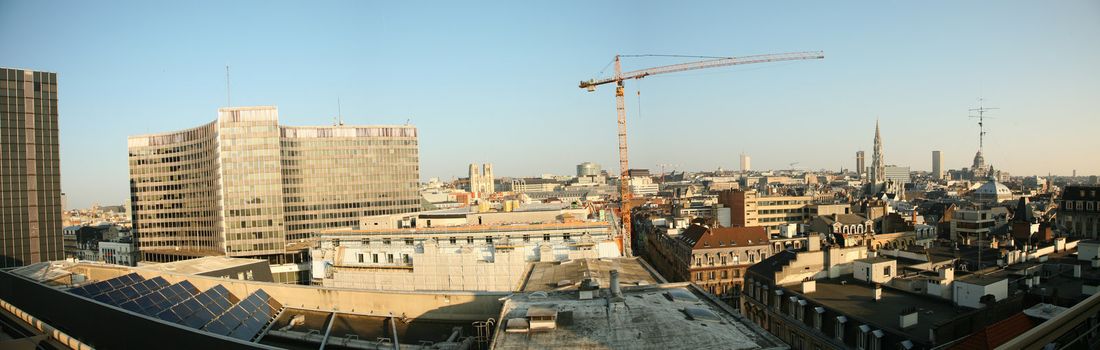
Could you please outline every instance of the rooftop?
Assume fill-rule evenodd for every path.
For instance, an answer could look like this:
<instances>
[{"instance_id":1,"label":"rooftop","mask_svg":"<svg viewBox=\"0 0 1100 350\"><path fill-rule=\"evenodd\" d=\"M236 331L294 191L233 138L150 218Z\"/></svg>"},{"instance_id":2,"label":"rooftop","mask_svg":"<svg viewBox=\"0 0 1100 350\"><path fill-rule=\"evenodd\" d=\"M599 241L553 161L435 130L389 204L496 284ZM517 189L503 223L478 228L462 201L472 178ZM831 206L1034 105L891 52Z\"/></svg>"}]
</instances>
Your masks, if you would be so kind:
<instances>
[{"instance_id":1,"label":"rooftop","mask_svg":"<svg viewBox=\"0 0 1100 350\"><path fill-rule=\"evenodd\" d=\"M564 262L542 262L534 263L521 289L525 292L546 291L577 290L584 279L594 278L601 289L610 288L610 270L617 270L619 274L620 285L630 286L645 285L653 285L664 281L659 275L655 273L639 258L616 258L614 259L583 259Z\"/></svg>"},{"instance_id":2,"label":"rooftop","mask_svg":"<svg viewBox=\"0 0 1100 350\"><path fill-rule=\"evenodd\" d=\"M727 307L686 283L623 288L624 301L617 302L601 297L581 301L575 292L541 292L513 295L506 300L500 317L502 326L494 336L493 349L662 349L683 348L706 349L787 349L786 345ZM549 308L556 311L555 328L543 331L509 332L505 330L505 320L524 319L531 308Z\"/></svg>"},{"instance_id":3,"label":"rooftop","mask_svg":"<svg viewBox=\"0 0 1100 350\"><path fill-rule=\"evenodd\" d=\"M848 277L841 278L822 279L816 280L816 291L808 294L802 294L800 285L791 286L791 289L801 294L807 299L862 323L872 324L878 328L890 330L924 342L929 342L929 331L935 324L955 318L959 313L950 301L907 293L883 287L881 300L877 301L873 300L873 287L861 281ZM919 321L916 326L900 330L898 323L898 315L915 307L919 313Z\"/></svg>"},{"instance_id":4,"label":"rooftop","mask_svg":"<svg viewBox=\"0 0 1100 350\"><path fill-rule=\"evenodd\" d=\"M173 262L142 265L141 267L146 269L187 274L200 274L208 272L228 269L262 263L266 264L268 260L258 259L235 258L224 256L210 256L200 258L184 260Z\"/></svg>"}]
</instances>

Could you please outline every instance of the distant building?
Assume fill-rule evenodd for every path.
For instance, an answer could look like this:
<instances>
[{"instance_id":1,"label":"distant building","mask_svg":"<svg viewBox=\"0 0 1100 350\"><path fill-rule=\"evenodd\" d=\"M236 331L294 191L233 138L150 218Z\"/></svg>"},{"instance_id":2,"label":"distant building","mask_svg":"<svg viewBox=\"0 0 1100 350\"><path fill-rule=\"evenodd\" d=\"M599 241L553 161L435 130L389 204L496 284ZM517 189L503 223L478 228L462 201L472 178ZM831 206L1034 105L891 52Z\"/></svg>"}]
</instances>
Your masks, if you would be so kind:
<instances>
[{"instance_id":1,"label":"distant building","mask_svg":"<svg viewBox=\"0 0 1100 350\"><path fill-rule=\"evenodd\" d=\"M420 209L417 129L412 126L332 126L292 127L279 125L277 107L233 107L219 109L217 120L196 128L166 133L130 137L128 141L133 222L137 246L144 260L165 262L211 255L263 258L293 268L287 274L304 274L305 240L324 229L354 225L361 216L412 212Z\"/></svg>"},{"instance_id":2,"label":"distant building","mask_svg":"<svg viewBox=\"0 0 1100 350\"><path fill-rule=\"evenodd\" d=\"M885 166L883 169L883 179L887 184L888 192L897 193L904 193L905 189L905 185L911 183L911 174L910 167L906 166L905 167L899 166Z\"/></svg>"},{"instance_id":3,"label":"distant building","mask_svg":"<svg viewBox=\"0 0 1100 350\"><path fill-rule=\"evenodd\" d=\"M810 217L810 211L809 206L812 200L812 196L763 196L755 191L727 190L718 193L718 202L731 209L731 225L737 227L755 227L759 226L766 227L769 233L778 233L779 226L787 224L804 224Z\"/></svg>"},{"instance_id":4,"label":"distant building","mask_svg":"<svg viewBox=\"0 0 1100 350\"><path fill-rule=\"evenodd\" d=\"M1061 197L1058 202L1057 217L1058 226L1066 230L1071 237L1077 237L1095 239L1100 238L1100 186L1067 186L1062 192Z\"/></svg>"},{"instance_id":5,"label":"distant building","mask_svg":"<svg viewBox=\"0 0 1100 350\"><path fill-rule=\"evenodd\" d=\"M60 180L58 129L58 85L56 73L7 68L0 68L0 180L0 228L0 268L13 267L60 259L64 256L61 213L63 209Z\"/></svg>"},{"instance_id":6,"label":"distant building","mask_svg":"<svg viewBox=\"0 0 1100 350\"><path fill-rule=\"evenodd\" d=\"M879 127L877 119L876 122L874 140L874 145L872 159L872 163L869 177L869 181L872 186L878 186L878 184L885 181L885 167L886 165L884 160L883 147Z\"/></svg>"},{"instance_id":7,"label":"distant building","mask_svg":"<svg viewBox=\"0 0 1100 350\"><path fill-rule=\"evenodd\" d=\"M492 164L481 164L481 168L479 171L477 164L469 164L469 192L473 193L477 196L487 196L496 192L495 183Z\"/></svg>"},{"instance_id":8,"label":"distant building","mask_svg":"<svg viewBox=\"0 0 1100 350\"><path fill-rule=\"evenodd\" d=\"M942 160L942 152L938 150L932 152L932 175L934 179L938 180L942 180L944 177L943 165Z\"/></svg>"},{"instance_id":9,"label":"distant building","mask_svg":"<svg viewBox=\"0 0 1100 350\"><path fill-rule=\"evenodd\" d=\"M867 169L865 163L865 152L861 150L856 152L856 172L859 177L865 176Z\"/></svg>"},{"instance_id":10,"label":"distant building","mask_svg":"<svg viewBox=\"0 0 1100 350\"><path fill-rule=\"evenodd\" d=\"M131 239L125 239L117 242L111 242L107 241L98 243L98 253L100 260L106 263L128 266L136 266L139 255Z\"/></svg>"},{"instance_id":11,"label":"distant building","mask_svg":"<svg viewBox=\"0 0 1100 350\"><path fill-rule=\"evenodd\" d=\"M740 167L742 172L747 172L751 171L751 158L748 154L742 153L740 156Z\"/></svg>"}]
</instances>

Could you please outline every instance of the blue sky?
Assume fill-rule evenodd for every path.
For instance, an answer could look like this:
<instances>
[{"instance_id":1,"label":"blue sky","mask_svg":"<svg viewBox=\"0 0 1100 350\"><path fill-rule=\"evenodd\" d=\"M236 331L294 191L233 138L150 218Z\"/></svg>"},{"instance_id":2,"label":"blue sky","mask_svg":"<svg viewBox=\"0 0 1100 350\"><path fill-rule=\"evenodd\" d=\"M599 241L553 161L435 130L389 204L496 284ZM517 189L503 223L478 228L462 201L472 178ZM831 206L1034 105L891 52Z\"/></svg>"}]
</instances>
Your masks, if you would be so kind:
<instances>
[{"instance_id":1,"label":"blue sky","mask_svg":"<svg viewBox=\"0 0 1100 350\"><path fill-rule=\"evenodd\" d=\"M524 2L166 2L0 1L0 30L6 39L0 50L0 65L58 72L60 85L62 184L72 206L119 203L127 197L126 136L194 127L216 118L216 109L225 105L225 65L231 65L233 105L278 105L284 125L331 124L340 97L346 124L414 123L420 129L422 178L463 176L469 162L493 162L498 175L570 174L577 163L591 160L613 169L617 162L613 88L586 94L576 82L595 77L615 53L732 56L810 50L825 50L826 60L742 66L649 77L627 85L632 168L656 168L656 164L676 164L683 170L736 169L739 152L750 153L755 168L785 168L794 161L802 168L852 168L857 149L870 152L875 118L881 119L887 163L930 169L931 150L943 150L947 168L968 166L977 147L977 125L966 116L981 96L998 109L989 123L985 158L996 167L1017 174L1099 174L1100 122L1100 2L1086 1L758 2L604 2L582 1ZM625 70L684 61L665 58L631 58L623 66Z\"/></svg>"}]
</instances>

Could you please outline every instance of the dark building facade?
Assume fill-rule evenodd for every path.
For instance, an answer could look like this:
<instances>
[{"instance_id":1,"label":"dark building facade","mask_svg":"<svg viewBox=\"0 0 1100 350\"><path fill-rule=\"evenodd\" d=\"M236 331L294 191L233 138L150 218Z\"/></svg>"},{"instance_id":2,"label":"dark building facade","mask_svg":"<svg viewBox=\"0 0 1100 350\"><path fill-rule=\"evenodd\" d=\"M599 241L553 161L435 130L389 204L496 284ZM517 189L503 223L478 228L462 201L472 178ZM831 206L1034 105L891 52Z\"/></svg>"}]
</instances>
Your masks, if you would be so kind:
<instances>
[{"instance_id":1,"label":"dark building facade","mask_svg":"<svg viewBox=\"0 0 1100 350\"><path fill-rule=\"evenodd\" d=\"M0 268L18 266L45 261L63 259L63 252L59 158L57 95L57 74L19 69L0 68Z\"/></svg>"},{"instance_id":2,"label":"dark building facade","mask_svg":"<svg viewBox=\"0 0 1100 350\"><path fill-rule=\"evenodd\" d=\"M1067 186L1063 191L1059 201L1057 219L1059 226L1068 231L1071 237L1089 238L1093 239L1100 238L1100 186Z\"/></svg>"}]
</instances>

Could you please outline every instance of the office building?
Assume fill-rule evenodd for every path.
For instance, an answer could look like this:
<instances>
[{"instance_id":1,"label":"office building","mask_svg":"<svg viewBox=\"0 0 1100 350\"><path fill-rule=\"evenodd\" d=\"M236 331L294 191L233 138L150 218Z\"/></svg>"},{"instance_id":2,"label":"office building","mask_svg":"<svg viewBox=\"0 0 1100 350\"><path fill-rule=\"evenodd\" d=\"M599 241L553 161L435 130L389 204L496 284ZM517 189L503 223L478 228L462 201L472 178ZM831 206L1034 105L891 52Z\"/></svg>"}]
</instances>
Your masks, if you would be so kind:
<instances>
[{"instance_id":1,"label":"office building","mask_svg":"<svg viewBox=\"0 0 1100 350\"><path fill-rule=\"evenodd\" d=\"M804 224L810 219L810 206L813 196L770 196L760 195L757 191L727 190L719 192L718 197L719 203L731 209L731 226L748 227L755 227L759 226L766 227L770 234L778 234L780 226L788 224Z\"/></svg>"},{"instance_id":2,"label":"office building","mask_svg":"<svg viewBox=\"0 0 1100 350\"><path fill-rule=\"evenodd\" d=\"M856 152L856 172L859 177L863 177L866 173L865 156L865 152L861 150Z\"/></svg>"},{"instance_id":3,"label":"office building","mask_svg":"<svg viewBox=\"0 0 1100 350\"><path fill-rule=\"evenodd\" d=\"M412 126L345 126L290 127L279 125L277 107L233 107L219 109L217 120L195 128L165 133L130 137L128 141L133 222L137 246L144 260L165 262L210 255L266 258L277 264L300 264L305 258L304 241L324 229L356 225L361 216L413 212L420 208L417 130Z\"/></svg>"},{"instance_id":4,"label":"office building","mask_svg":"<svg viewBox=\"0 0 1100 350\"><path fill-rule=\"evenodd\" d=\"M942 152L937 150L932 152L932 175L934 179L939 180L943 179L944 175L942 159Z\"/></svg>"},{"instance_id":5,"label":"office building","mask_svg":"<svg viewBox=\"0 0 1100 350\"><path fill-rule=\"evenodd\" d=\"M905 167L899 166L885 166L883 169L883 179L895 186L897 190L903 190L905 184L911 183L911 172L910 167L906 166Z\"/></svg>"},{"instance_id":6,"label":"office building","mask_svg":"<svg viewBox=\"0 0 1100 350\"><path fill-rule=\"evenodd\" d=\"M740 156L740 167L742 172L747 172L751 171L751 158L748 154L742 153Z\"/></svg>"},{"instance_id":7,"label":"office building","mask_svg":"<svg viewBox=\"0 0 1100 350\"><path fill-rule=\"evenodd\" d=\"M57 74L20 69L0 68L0 268L19 266L62 258L64 253L62 233L62 198L60 188L57 93Z\"/></svg>"}]
</instances>

